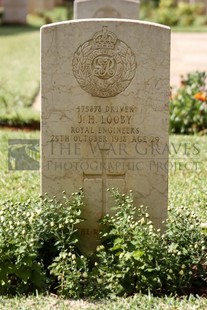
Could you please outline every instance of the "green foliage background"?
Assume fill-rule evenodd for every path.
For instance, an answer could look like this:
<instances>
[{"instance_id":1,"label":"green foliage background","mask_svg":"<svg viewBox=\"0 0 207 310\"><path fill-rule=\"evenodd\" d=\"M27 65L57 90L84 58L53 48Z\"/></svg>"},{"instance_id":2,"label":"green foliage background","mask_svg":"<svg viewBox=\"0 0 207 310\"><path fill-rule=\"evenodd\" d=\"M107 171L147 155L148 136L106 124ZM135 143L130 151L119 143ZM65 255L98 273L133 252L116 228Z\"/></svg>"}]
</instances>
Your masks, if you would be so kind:
<instances>
[{"instance_id":1,"label":"green foliage background","mask_svg":"<svg viewBox=\"0 0 207 310\"><path fill-rule=\"evenodd\" d=\"M207 132L207 72L195 72L187 74L187 76L182 78L181 85L179 89L172 96L170 103L170 132L178 134L193 134L197 133L206 134Z\"/></svg>"}]
</instances>

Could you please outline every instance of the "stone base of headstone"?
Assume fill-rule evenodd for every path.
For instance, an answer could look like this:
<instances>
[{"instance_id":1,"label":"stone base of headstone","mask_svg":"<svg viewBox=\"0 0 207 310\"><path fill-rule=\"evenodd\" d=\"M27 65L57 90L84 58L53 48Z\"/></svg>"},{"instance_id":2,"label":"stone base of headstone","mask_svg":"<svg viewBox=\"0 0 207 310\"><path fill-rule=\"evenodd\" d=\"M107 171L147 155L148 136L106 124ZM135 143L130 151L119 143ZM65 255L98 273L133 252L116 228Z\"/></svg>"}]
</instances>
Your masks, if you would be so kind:
<instances>
[{"instance_id":1,"label":"stone base of headstone","mask_svg":"<svg viewBox=\"0 0 207 310\"><path fill-rule=\"evenodd\" d=\"M138 19L139 13L139 5L140 1L138 0L102 0L75 0L74 5L74 19L100 18L121 18L134 19Z\"/></svg>"},{"instance_id":2,"label":"stone base of headstone","mask_svg":"<svg viewBox=\"0 0 207 310\"><path fill-rule=\"evenodd\" d=\"M27 0L14 0L16 1L10 0L5 0L3 1L4 13L3 22L7 24L24 24L26 23L26 19L28 12Z\"/></svg>"}]
</instances>

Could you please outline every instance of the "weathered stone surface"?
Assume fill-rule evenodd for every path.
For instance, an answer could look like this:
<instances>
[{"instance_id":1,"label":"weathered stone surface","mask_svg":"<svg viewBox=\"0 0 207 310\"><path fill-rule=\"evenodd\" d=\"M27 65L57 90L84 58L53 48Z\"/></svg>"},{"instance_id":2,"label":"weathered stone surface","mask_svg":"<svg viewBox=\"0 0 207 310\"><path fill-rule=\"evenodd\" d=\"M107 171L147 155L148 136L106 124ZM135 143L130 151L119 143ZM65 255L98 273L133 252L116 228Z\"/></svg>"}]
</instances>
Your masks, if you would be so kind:
<instances>
[{"instance_id":1,"label":"weathered stone surface","mask_svg":"<svg viewBox=\"0 0 207 310\"><path fill-rule=\"evenodd\" d=\"M74 19L98 18L121 18L134 19L138 19L139 11L139 5L140 1L138 0L112 0L114 1L108 0L75 0L74 5Z\"/></svg>"},{"instance_id":2,"label":"weathered stone surface","mask_svg":"<svg viewBox=\"0 0 207 310\"><path fill-rule=\"evenodd\" d=\"M136 21L107 19L96 19L92 20L72 21L43 26L42 31L42 130L41 136L42 154L41 174L42 178L42 192L60 197L63 190L69 194L83 187L85 194L85 207L82 215L87 219L81 226L79 231L82 238L82 248L87 252L93 251L97 243L97 235L99 227L97 222L106 212L110 212L111 202L107 192L107 188L118 187L122 193L133 190L136 205L145 205L149 207L149 213L156 227L160 227L167 214L168 192L168 119L170 32L168 27Z\"/></svg>"},{"instance_id":3,"label":"weathered stone surface","mask_svg":"<svg viewBox=\"0 0 207 310\"><path fill-rule=\"evenodd\" d=\"M26 17L28 12L27 1L28 0L14 0L16 1L10 0L5 0L3 1L4 13L4 23L13 24L25 24L26 22Z\"/></svg>"}]
</instances>

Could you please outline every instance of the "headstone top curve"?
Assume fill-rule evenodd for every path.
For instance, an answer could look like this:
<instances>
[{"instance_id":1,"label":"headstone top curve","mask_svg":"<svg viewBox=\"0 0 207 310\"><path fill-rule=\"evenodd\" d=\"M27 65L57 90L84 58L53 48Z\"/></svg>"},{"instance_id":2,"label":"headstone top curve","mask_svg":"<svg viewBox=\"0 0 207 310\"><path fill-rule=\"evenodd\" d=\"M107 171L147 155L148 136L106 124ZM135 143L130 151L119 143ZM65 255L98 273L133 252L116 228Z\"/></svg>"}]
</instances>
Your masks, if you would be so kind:
<instances>
[{"instance_id":1,"label":"headstone top curve","mask_svg":"<svg viewBox=\"0 0 207 310\"><path fill-rule=\"evenodd\" d=\"M40 29L42 30L46 28L50 28L59 26L83 23L87 24L92 23L103 23L108 22L129 23L133 23L142 26L158 28L169 30L171 30L172 29L168 26L161 24L145 21L136 20L130 19L109 18L91 18L89 19L81 19L65 21L53 23L45 25L43 25Z\"/></svg>"}]
</instances>

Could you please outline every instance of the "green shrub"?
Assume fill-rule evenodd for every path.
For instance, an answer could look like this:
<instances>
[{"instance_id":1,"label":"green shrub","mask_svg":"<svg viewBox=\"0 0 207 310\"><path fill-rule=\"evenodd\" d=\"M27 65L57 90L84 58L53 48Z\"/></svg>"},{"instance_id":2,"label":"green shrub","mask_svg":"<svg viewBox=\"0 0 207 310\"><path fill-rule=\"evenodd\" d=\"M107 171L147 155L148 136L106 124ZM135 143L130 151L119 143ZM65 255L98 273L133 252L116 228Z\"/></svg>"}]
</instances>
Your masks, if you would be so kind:
<instances>
[{"instance_id":1,"label":"green shrub","mask_svg":"<svg viewBox=\"0 0 207 310\"><path fill-rule=\"evenodd\" d=\"M178 24L179 20L179 16L177 14L177 10L174 8L163 8L165 7L158 9L157 17L157 21L158 23L170 26L174 26Z\"/></svg>"},{"instance_id":2,"label":"green shrub","mask_svg":"<svg viewBox=\"0 0 207 310\"><path fill-rule=\"evenodd\" d=\"M195 72L187 75L187 77L182 79L180 87L170 101L170 128L172 133L176 133L189 134L200 132L205 132L207 128L207 72Z\"/></svg>"},{"instance_id":3,"label":"green shrub","mask_svg":"<svg viewBox=\"0 0 207 310\"><path fill-rule=\"evenodd\" d=\"M150 6L157 7L159 4L160 0L142 0L141 3L141 5L145 7L146 6Z\"/></svg>"},{"instance_id":4,"label":"green shrub","mask_svg":"<svg viewBox=\"0 0 207 310\"><path fill-rule=\"evenodd\" d=\"M40 290L48 288L53 284L53 280L49 274L48 269L53 260L61 251L74 249L73 248L77 241L75 233L75 225L80 222L79 216L82 199L82 193L76 193L69 201L64 195L63 200L63 204L58 203L56 198L50 199L46 197L44 199L36 201L28 201L24 203L13 203L9 201L4 202L0 207L0 293L5 294L28 293L36 289Z\"/></svg>"},{"instance_id":5,"label":"green shrub","mask_svg":"<svg viewBox=\"0 0 207 310\"><path fill-rule=\"evenodd\" d=\"M196 19L195 16L191 15L184 15L180 17L179 20L179 25L182 26L190 26L194 24Z\"/></svg>"},{"instance_id":6,"label":"green shrub","mask_svg":"<svg viewBox=\"0 0 207 310\"><path fill-rule=\"evenodd\" d=\"M132 193L128 196L120 196L116 190L114 193L116 200L116 208L117 212L114 217L104 217L103 224L107 228L106 232L102 233L102 239L103 245L97 255L99 259L98 265L99 273L99 277L102 281L102 285L111 288L111 295L114 291L117 295L130 294L140 291L145 293L149 290L155 294L166 293L187 293L194 287L198 285L202 285L206 288L206 265L207 261L206 248L206 237L201 229L198 217L183 207L176 209L172 207L169 211L169 218L166 225L166 232L161 236L159 231L155 230L144 207L136 209L133 204ZM136 221L133 219L136 213Z\"/></svg>"},{"instance_id":7,"label":"green shrub","mask_svg":"<svg viewBox=\"0 0 207 310\"><path fill-rule=\"evenodd\" d=\"M176 7L176 0L160 0L159 5L160 8L171 8L169 9L174 8Z\"/></svg>"},{"instance_id":8,"label":"green shrub","mask_svg":"<svg viewBox=\"0 0 207 310\"><path fill-rule=\"evenodd\" d=\"M156 4L152 1L147 0L143 0L142 2L141 0L140 19L143 20L153 20L155 19L154 14L155 14L157 10L155 10L155 8Z\"/></svg>"},{"instance_id":9,"label":"green shrub","mask_svg":"<svg viewBox=\"0 0 207 310\"><path fill-rule=\"evenodd\" d=\"M162 251L161 246L162 240L160 237L160 230L155 231L145 207L141 207L137 209L134 205L132 193L128 195L120 195L116 189L112 191L115 201L115 208L116 214L110 218L107 214L102 221L104 228L101 236L102 246L98 247L97 258L98 256L97 269L98 277L102 283L102 287L106 287L111 295L115 294L119 296L126 294L130 295L136 292L147 292L149 289L154 291L161 286L159 274Z\"/></svg>"},{"instance_id":10,"label":"green shrub","mask_svg":"<svg viewBox=\"0 0 207 310\"><path fill-rule=\"evenodd\" d=\"M195 214L182 207L178 209L171 208L169 212L169 220L167 221L165 233L162 236L160 230L155 230L145 207L136 208L133 201L132 192L127 195L120 195L117 190L111 190L115 201L115 215L111 217L107 214L101 222L102 227L101 238L101 243L92 257L86 259L82 256L70 253L62 253L63 257L59 257L52 266L52 270L59 277L59 292L69 297L84 298L82 297L100 298L129 295L139 292L147 293L148 289L157 295L164 293L176 293L183 294L191 292L197 287L201 286L206 288L207 281L206 276L206 265L207 261L206 250L206 235L202 232L199 219Z\"/></svg>"},{"instance_id":11,"label":"green shrub","mask_svg":"<svg viewBox=\"0 0 207 310\"><path fill-rule=\"evenodd\" d=\"M200 287L207 288L207 276L206 272L207 254L206 252L207 248L207 238L201 228L201 223L197 215L187 207L181 206L178 210L172 206L169 210L169 218L167 221L167 229L164 235L162 236L163 240L163 252L164 254L162 267L163 277L161 281L164 288L167 292L170 292L182 294L188 294L191 292L196 292Z\"/></svg>"},{"instance_id":12,"label":"green shrub","mask_svg":"<svg viewBox=\"0 0 207 310\"><path fill-rule=\"evenodd\" d=\"M207 16L205 15L201 15L203 16L197 16L197 17L194 21L194 26L200 26L207 25Z\"/></svg>"},{"instance_id":13,"label":"green shrub","mask_svg":"<svg viewBox=\"0 0 207 310\"><path fill-rule=\"evenodd\" d=\"M205 16L205 12L204 7L202 4L192 4L181 2L177 5L175 0L161 0L156 14L158 23L165 24L169 26L181 25L182 26L189 26L197 23L196 22L197 18ZM201 25L205 25L206 21L206 19L202 18L204 19L200 19L200 23L203 22Z\"/></svg>"},{"instance_id":14,"label":"green shrub","mask_svg":"<svg viewBox=\"0 0 207 310\"><path fill-rule=\"evenodd\" d=\"M205 9L203 4L201 3L191 4L183 2L180 2L178 5L178 12L180 16L185 15L193 15L191 14L200 15L204 15L205 13Z\"/></svg>"},{"instance_id":15,"label":"green shrub","mask_svg":"<svg viewBox=\"0 0 207 310\"><path fill-rule=\"evenodd\" d=\"M204 7L201 3L196 4L192 4L181 2L178 4L177 13L178 17L179 15L179 24L182 26L187 26L192 25L197 21L195 20L201 16L205 15Z\"/></svg>"},{"instance_id":16,"label":"green shrub","mask_svg":"<svg viewBox=\"0 0 207 310\"><path fill-rule=\"evenodd\" d=\"M44 286L45 280L45 275L41 261L38 261L37 256L39 245L39 239L35 225L38 216L38 208L31 207L30 201L23 203L14 203L7 201L1 205L0 212L0 288L0 293L5 294L24 293L35 288L39 289Z\"/></svg>"},{"instance_id":17,"label":"green shrub","mask_svg":"<svg viewBox=\"0 0 207 310\"><path fill-rule=\"evenodd\" d=\"M200 222L197 216L183 207L177 209L171 207L166 225L166 230L164 234L154 228L145 207L136 208L133 201L133 196L131 192L127 195L120 195L118 191L113 189L112 194L115 200L114 207L115 214L112 216L106 215L101 221L100 245L92 256L88 257L81 253L78 244L78 238L76 232L77 226L81 221L81 209L83 205L83 195L82 191L73 194L69 199L64 195L61 204L56 198L50 199L45 197L37 201L13 204L8 201L2 204L0 208L0 294L28 293L37 290L49 290L71 298L101 298L130 295L140 291L144 293L150 291L157 295L169 293L182 294L193 292L195 287L201 286L206 289L207 281L206 275L207 261L207 239L201 228Z\"/></svg>"},{"instance_id":18,"label":"green shrub","mask_svg":"<svg viewBox=\"0 0 207 310\"><path fill-rule=\"evenodd\" d=\"M171 26L173 26L177 25L179 21L179 17L177 13L176 2L173 0L161 0L159 4L159 6L157 14L157 22L163 24Z\"/></svg>"},{"instance_id":19,"label":"green shrub","mask_svg":"<svg viewBox=\"0 0 207 310\"><path fill-rule=\"evenodd\" d=\"M3 20L3 16L4 12L2 7L0 7L0 24L1 24Z\"/></svg>"}]
</instances>

